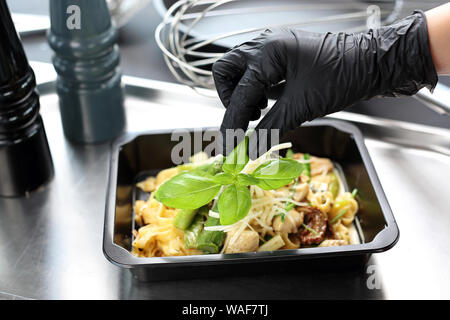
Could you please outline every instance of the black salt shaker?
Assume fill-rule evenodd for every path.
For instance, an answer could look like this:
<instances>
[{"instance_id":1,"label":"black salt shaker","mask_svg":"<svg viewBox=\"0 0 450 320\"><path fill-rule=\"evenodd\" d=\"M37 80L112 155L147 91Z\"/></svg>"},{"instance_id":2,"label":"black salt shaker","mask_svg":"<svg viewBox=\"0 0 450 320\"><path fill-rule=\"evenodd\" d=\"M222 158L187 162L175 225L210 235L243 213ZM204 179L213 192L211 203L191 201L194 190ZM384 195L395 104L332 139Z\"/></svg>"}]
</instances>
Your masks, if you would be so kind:
<instances>
[{"instance_id":1,"label":"black salt shaker","mask_svg":"<svg viewBox=\"0 0 450 320\"><path fill-rule=\"evenodd\" d=\"M52 160L42 120L39 111L40 105L33 71L29 65L21 43L16 31L8 8L5 0L0 0L0 196L22 196L35 189L51 179L54 173Z\"/></svg>"}]
</instances>

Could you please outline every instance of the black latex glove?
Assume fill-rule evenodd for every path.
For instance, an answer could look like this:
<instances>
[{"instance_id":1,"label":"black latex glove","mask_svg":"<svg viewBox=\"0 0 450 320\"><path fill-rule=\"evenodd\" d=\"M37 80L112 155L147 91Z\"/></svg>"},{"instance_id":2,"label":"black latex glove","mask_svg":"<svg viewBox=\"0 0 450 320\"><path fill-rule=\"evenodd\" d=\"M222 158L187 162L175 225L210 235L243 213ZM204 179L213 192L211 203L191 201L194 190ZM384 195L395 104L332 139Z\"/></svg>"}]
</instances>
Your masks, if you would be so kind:
<instances>
[{"instance_id":1,"label":"black latex glove","mask_svg":"<svg viewBox=\"0 0 450 320\"><path fill-rule=\"evenodd\" d=\"M233 48L213 65L213 76L220 99L227 109L221 127L222 133L227 129L247 129L250 120L257 120L261 114L260 109L267 107L267 89L285 79L285 88L276 103L260 122L256 129L280 129L280 135L304 122L341 110L361 100L365 100L377 96L388 96L411 95L423 87L434 88L437 82L437 76L430 52L425 14L416 10L413 14L394 24L360 34L332 33L314 33L291 29L286 29L273 31L269 30L253 40Z\"/></svg>"}]
</instances>

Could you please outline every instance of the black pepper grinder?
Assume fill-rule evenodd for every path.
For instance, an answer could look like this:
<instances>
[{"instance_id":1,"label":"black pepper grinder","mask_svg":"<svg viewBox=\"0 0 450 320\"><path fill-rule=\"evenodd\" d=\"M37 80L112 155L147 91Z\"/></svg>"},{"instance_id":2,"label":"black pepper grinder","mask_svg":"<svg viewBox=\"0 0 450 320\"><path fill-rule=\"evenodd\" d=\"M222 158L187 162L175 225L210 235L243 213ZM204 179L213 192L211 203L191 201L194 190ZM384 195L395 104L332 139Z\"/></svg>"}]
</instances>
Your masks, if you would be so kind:
<instances>
[{"instance_id":1,"label":"black pepper grinder","mask_svg":"<svg viewBox=\"0 0 450 320\"><path fill-rule=\"evenodd\" d=\"M52 160L42 120L39 111L40 105L33 71L29 65L21 43L16 31L8 8L5 0L0 0L0 196L22 196L35 189L51 179L54 173Z\"/></svg>"},{"instance_id":2,"label":"black pepper grinder","mask_svg":"<svg viewBox=\"0 0 450 320\"><path fill-rule=\"evenodd\" d=\"M50 0L50 12L51 26L48 36L49 43L54 51L53 64L58 75L57 82L57 90L64 133L69 140L80 143L95 143L109 140L117 136L123 131L125 124L125 117L123 105L123 88L121 84L121 73L119 69L119 52L117 44L118 33L111 21L110 15L105 0Z\"/></svg>"}]
</instances>

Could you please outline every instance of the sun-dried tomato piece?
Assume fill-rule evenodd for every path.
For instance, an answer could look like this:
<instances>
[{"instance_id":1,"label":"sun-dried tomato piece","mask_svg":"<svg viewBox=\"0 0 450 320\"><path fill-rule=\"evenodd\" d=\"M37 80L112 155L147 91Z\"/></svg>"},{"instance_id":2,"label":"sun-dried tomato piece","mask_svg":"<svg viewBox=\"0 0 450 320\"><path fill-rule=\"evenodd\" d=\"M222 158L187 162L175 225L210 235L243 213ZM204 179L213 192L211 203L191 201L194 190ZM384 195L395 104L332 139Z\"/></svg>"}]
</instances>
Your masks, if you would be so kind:
<instances>
[{"instance_id":1,"label":"sun-dried tomato piece","mask_svg":"<svg viewBox=\"0 0 450 320\"><path fill-rule=\"evenodd\" d=\"M327 227L327 219L325 215L321 211L316 208L312 207L302 208L305 214L304 217L304 226L300 228L298 233L300 237L301 244L306 245L319 244L324 240Z\"/></svg>"}]
</instances>

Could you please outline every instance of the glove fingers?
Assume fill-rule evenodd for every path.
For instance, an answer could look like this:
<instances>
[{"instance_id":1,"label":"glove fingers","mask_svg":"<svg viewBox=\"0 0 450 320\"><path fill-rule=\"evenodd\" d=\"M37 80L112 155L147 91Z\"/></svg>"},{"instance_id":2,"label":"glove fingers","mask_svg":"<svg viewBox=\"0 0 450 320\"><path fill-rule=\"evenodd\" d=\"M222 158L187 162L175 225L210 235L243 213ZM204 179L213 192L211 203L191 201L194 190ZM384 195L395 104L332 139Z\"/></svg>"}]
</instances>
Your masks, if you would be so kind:
<instances>
[{"instance_id":1,"label":"glove fingers","mask_svg":"<svg viewBox=\"0 0 450 320\"><path fill-rule=\"evenodd\" d=\"M279 143L279 139L288 131L293 129L299 125L293 106L290 105L290 101L285 97L281 96L275 104L263 118L259 123L255 129L255 134L257 134L258 143L256 145L250 152L255 156L259 156L266 152L272 145Z\"/></svg>"},{"instance_id":2,"label":"glove fingers","mask_svg":"<svg viewBox=\"0 0 450 320\"><path fill-rule=\"evenodd\" d=\"M213 78L215 83L216 89L221 100L226 109L229 105L230 99L236 86L239 82L243 75L246 69L246 62L245 58L239 49L235 49L226 53L222 58L214 63L212 67Z\"/></svg>"},{"instance_id":3,"label":"glove fingers","mask_svg":"<svg viewBox=\"0 0 450 320\"><path fill-rule=\"evenodd\" d=\"M268 103L268 99L266 96L267 93L264 90L264 94L260 99L258 103L257 103L254 109L254 113L252 118L250 119L251 121L258 120L261 116L261 109L265 109L267 107Z\"/></svg>"},{"instance_id":4,"label":"glove fingers","mask_svg":"<svg viewBox=\"0 0 450 320\"><path fill-rule=\"evenodd\" d=\"M215 83L216 89L223 104L227 108L238 84L242 83L243 85L257 82L264 82L262 74L265 74L261 68L256 66L260 65L258 52L259 53L267 36L273 32L267 29L265 32L256 38L236 46L229 51L221 58L213 64L212 68L213 78ZM267 106L267 98L261 94L260 101L252 103L262 109ZM268 82L266 86L271 85ZM258 87L262 86L258 83Z\"/></svg>"},{"instance_id":5,"label":"glove fingers","mask_svg":"<svg viewBox=\"0 0 450 320\"><path fill-rule=\"evenodd\" d=\"M256 120L260 118L261 113L260 109L267 106L267 99L265 93L265 88L263 84L258 81L251 69L247 69L242 78L236 86L230 99L230 102L227 108L220 128L223 138L224 145L227 143L226 138L226 132L228 128L234 130L241 129L244 133L247 129L250 121ZM228 146L227 144L227 150L229 150Z\"/></svg>"},{"instance_id":6,"label":"glove fingers","mask_svg":"<svg viewBox=\"0 0 450 320\"><path fill-rule=\"evenodd\" d=\"M248 126L249 121L259 119L260 115L260 109L267 107L267 99L265 93L265 86L257 80L253 71L248 68L239 82L236 86L230 98L230 102L227 109L222 125L225 129L241 129L246 130Z\"/></svg>"},{"instance_id":7,"label":"glove fingers","mask_svg":"<svg viewBox=\"0 0 450 320\"><path fill-rule=\"evenodd\" d=\"M222 144L222 154L227 155L231 152L234 148L243 138L244 134L248 127L249 122L252 117L254 117L254 110L249 108L241 108L237 105L230 104L225 113L220 129L221 135L221 139L220 143Z\"/></svg>"}]
</instances>

